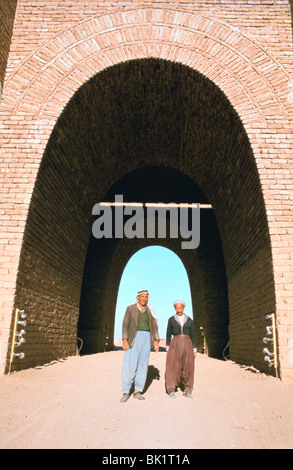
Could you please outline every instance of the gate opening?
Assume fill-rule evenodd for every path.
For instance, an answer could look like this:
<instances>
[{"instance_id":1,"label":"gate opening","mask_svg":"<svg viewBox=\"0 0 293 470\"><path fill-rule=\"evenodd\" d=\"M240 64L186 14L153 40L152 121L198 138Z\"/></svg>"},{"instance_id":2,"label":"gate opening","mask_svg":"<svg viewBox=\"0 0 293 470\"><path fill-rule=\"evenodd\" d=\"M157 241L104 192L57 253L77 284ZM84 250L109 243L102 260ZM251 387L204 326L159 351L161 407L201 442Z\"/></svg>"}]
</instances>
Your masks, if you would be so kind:
<instances>
[{"instance_id":1,"label":"gate opening","mask_svg":"<svg viewBox=\"0 0 293 470\"><path fill-rule=\"evenodd\" d=\"M215 217L208 200L199 186L184 174L171 168L159 167L145 167L131 172L116 182L103 199L109 202L114 201L117 194L123 195L123 200L129 203L140 201L145 204L150 203L167 203L196 202L207 208L200 211L200 244L197 249L187 250L182 249L180 238L161 238L106 238L98 239L92 236L89 246L85 267L80 309L78 336L83 339L83 355L113 348L114 334L114 320L116 308L116 297L125 267L136 253L142 253L141 249L155 245L160 245L162 249L172 252L184 266L190 287L192 300L191 311L196 312L196 335L198 339L198 351L207 353L211 356L222 358L223 350L227 344L229 319L225 268L220 237ZM135 302L135 287L133 291L128 293L128 303ZM172 311L172 303L170 298L169 312ZM160 279L157 285L164 284L164 280ZM148 181L147 185L135 183ZM165 336L165 331L159 333Z\"/></svg>"},{"instance_id":2,"label":"gate opening","mask_svg":"<svg viewBox=\"0 0 293 470\"><path fill-rule=\"evenodd\" d=\"M156 245L139 250L131 257L126 266L123 272L119 287L115 316L115 331L114 335L115 339L121 339L123 317L127 306L136 302L136 293L142 288L146 288L149 292L149 302L158 320L159 330L161 341L160 345L163 345L166 338L166 331L168 319L175 313L173 305L173 301L180 298L186 302L185 313L193 319L193 313L191 295L188 277L185 267L179 257L169 249Z\"/></svg>"}]
</instances>

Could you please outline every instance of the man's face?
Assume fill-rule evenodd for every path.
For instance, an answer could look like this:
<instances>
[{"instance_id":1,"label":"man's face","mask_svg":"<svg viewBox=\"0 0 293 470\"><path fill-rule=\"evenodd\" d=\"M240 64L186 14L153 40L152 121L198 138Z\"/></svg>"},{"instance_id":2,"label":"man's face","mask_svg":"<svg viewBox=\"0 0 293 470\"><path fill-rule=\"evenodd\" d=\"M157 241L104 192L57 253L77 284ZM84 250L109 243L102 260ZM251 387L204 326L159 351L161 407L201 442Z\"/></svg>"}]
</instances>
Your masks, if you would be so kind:
<instances>
[{"instance_id":1,"label":"man's face","mask_svg":"<svg viewBox=\"0 0 293 470\"><path fill-rule=\"evenodd\" d=\"M138 301L140 305L144 307L144 305L145 307L148 301L148 296L149 298L148 294L142 294L138 297Z\"/></svg>"},{"instance_id":2,"label":"man's face","mask_svg":"<svg viewBox=\"0 0 293 470\"><path fill-rule=\"evenodd\" d=\"M184 306L185 307L183 304L177 303L179 304L175 304L175 307L174 305L177 314L180 315L182 315L184 310Z\"/></svg>"}]
</instances>

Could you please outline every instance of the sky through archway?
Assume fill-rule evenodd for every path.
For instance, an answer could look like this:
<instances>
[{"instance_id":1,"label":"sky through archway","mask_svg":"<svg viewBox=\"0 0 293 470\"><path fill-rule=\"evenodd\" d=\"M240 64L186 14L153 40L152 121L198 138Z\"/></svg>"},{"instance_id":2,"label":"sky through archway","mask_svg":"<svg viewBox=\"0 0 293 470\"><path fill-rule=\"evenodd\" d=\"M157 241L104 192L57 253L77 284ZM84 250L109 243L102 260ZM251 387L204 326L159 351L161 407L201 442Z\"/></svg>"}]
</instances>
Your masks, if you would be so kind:
<instances>
[{"instance_id":1,"label":"sky through archway","mask_svg":"<svg viewBox=\"0 0 293 470\"><path fill-rule=\"evenodd\" d=\"M122 322L127 306L135 302L137 291L141 289L148 289L150 294L149 303L154 307L159 323L159 330L160 338L166 338L167 319L175 313L173 305L173 301L177 299L182 299L186 302L185 313L193 319L191 295L188 277L184 265L178 256L172 251L166 248L159 246L151 246L140 250L131 257L124 270L120 283L116 307L114 338L121 338L122 334Z\"/></svg>"}]
</instances>

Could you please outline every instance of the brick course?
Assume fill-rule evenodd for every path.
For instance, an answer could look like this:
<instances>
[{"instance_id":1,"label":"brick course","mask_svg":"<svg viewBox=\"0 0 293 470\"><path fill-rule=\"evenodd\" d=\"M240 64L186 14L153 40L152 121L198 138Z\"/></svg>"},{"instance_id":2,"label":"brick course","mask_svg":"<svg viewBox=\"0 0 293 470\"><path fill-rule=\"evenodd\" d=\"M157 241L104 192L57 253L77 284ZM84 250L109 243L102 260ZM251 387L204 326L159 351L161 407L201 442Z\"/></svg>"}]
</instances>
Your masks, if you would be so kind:
<instances>
[{"instance_id":1,"label":"brick course","mask_svg":"<svg viewBox=\"0 0 293 470\"><path fill-rule=\"evenodd\" d=\"M173 166L197 181L213 203L222 241L228 283L231 351L234 360L262 368L261 341L265 313L277 313L279 362L282 379L292 375L292 249L293 229L292 206L292 118L293 109L292 30L290 3L286 0L230 1L160 2L46 1L18 0L0 108L1 120L1 243L1 362L5 368L14 307L24 303L33 311L25 367L74 352L81 285L88 240L82 231L87 220L87 237L90 232L88 211L94 197L103 197L114 182L114 175L119 178L139 164L134 158L139 148L146 163ZM88 181L95 164L72 147L72 140L80 150L84 141L79 142L78 135L86 139L86 126L91 124L88 113L92 91L89 81L100 72L102 78L94 83L107 95L107 83L100 87L104 76L124 89L120 102L129 123L129 113L134 112L128 105L135 95L135 83L130 81L131 89L123 88L124 70L139 74L139 67L127 68L129 61L156 59L168 87L183 80L189 93L197 89L197 116L193 116L188 104L181 101L181 114L176 115L175 100L166 102L177 117L178 133L183 136L182 141L169 143L170 160L163 153L167 131L158 127L154 130L150 117L164 119L164 102L147 108L150 114L143 116L142 123L149 126L150 131L142 133L144 141L123 141L108 109L104 108L104 115L112 124L112 132L106 128L107 121L100 123L101 136L88 147L98 154L103 185L95 195ZM57 205L61 184L65 194L63 202L77 204L83 193L75 190L81 184L89 200L79 210L74 241L83 240L77 254L72 239L72 213L65 211L62 215L68 223L65 235L57 223L59 214L54 213L54 190ZM199 124L205 119L216 122L210 108L206 111L206 103L222 116L222 133L215 135L222 147L216 145L210 129L207 150L203 144L206 129ZM62 120L62 112L73 119L77 112L83 120L72 126L77 135L73 135L68 122ZM245 180L247 187L247 208L237 200ZM52 294L51 286L71 276L72 282ZM40 233L43 214L49 214L49 233ZM57 155L64 155L59 170L60 185L49 187L55 180L56 165L61 163ZM60 262L60 249L67 239L69 244L65 262ZM113 110L117 104L108 93L108 107ZM200 102L206 88L213 99ZM57 230L56 240L51 244L50 231ZM210 169L212 152L217 165ZM48 323L39 313L48 311ZM41 241L47 240L40 259ZM43 289L44 274L50 288ZM146 157L151 149L157 159ZM217 189L209 184L219 178ZM220 154L223 148L227 151L225 160ZM88 168L84 171L82 163L86 161ZM69 269L73 258L77 263ZM1 59L2 72L6 61ZM157 85L164 92L163 82ZM246 240L241 236L245 227ZM11 11L7 20L11 26ZM233 198L223 197L230 192ZM68 310L75 312L68 318ZM129 163L126 156L129 149Z\"/></svg>"}]
</instances>

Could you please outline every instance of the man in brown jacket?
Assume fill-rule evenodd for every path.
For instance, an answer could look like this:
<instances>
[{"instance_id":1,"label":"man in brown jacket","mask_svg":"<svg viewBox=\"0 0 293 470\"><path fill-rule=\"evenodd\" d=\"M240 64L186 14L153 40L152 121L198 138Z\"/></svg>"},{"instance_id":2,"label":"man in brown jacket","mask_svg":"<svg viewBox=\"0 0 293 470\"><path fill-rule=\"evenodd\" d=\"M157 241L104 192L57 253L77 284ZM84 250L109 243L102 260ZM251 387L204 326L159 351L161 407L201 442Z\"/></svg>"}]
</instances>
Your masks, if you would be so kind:
<instances>
[{"instance_id":1,"label":"man in brown jacket","mask_svg":"<svg viewBox=\"0 0 293 470\"><path fill-rule=\"evenodd\" d=\"M149 360L150 351L153 346L157 353L159 349L159 338L157 321L152 314L147 304L148 302L149 294L147 290L140 290L137 295L137 302L127 307L124 318L122 328L122 335L124 355L122 371L122 397L120 402L124 403L128 400L131 387L134 381L135 387L133 397L141 400L145 400L142 394L146 380Z\"/></svg>"}]
</instances>

